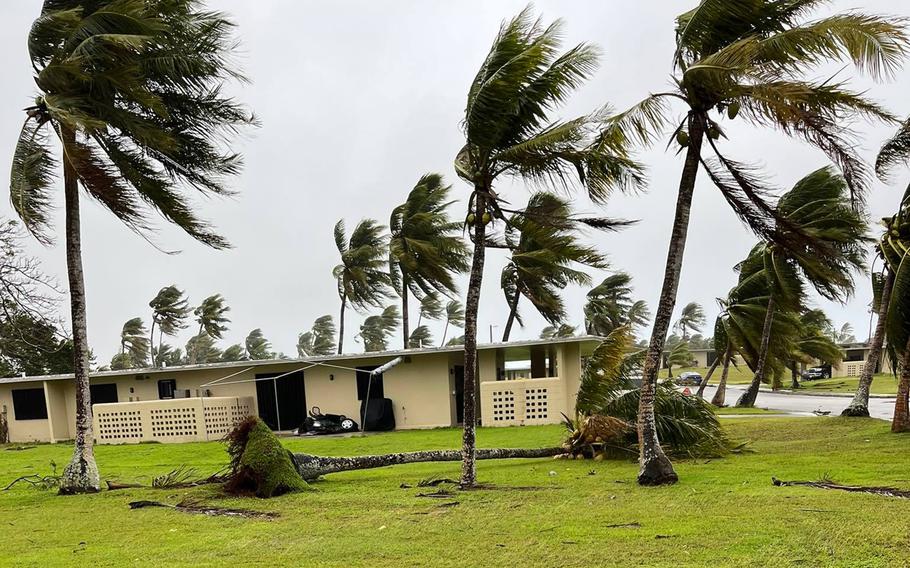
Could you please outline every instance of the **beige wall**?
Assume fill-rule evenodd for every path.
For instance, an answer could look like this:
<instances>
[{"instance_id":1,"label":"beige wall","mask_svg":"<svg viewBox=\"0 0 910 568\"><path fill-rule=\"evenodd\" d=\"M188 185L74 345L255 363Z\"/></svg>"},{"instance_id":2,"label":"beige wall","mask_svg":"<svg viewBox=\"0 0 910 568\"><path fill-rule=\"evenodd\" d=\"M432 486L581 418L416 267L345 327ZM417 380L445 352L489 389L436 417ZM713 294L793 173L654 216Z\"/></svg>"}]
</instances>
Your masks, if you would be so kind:
<instances>
[{"instance_id":1,"label":"beige wall","mask_svg":"<svg viewBox=\"0 0 910 568\"><path fill-rule=\"evenodd\" d=\"M12 402L11 385L0 385L0 411L6 410L8 421L10 442L19 442L51 441L50 420L16 420ZM16 388L43 388L43 381L33 381L24 383L16 384Z\"/></svg>"}]
</instances>

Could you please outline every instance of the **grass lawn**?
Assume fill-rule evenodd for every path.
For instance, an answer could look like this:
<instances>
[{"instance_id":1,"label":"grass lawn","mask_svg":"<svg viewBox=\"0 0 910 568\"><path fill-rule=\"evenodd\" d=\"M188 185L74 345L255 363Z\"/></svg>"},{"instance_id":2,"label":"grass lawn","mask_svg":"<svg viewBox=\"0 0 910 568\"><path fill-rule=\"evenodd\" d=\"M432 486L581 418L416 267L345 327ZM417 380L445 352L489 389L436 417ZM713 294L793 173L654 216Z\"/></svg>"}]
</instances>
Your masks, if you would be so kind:
<instances>
[{"instance_id":1,"label":"grass lawn","mask_svg":"<svg viewBox=\"0 0 910 568\"><path fill-rule=\"evenodd\" d=\"M800 391L808 393L819 392L853 393L856 389L859 377L842 377L812 381L805 381L801 383L804 388ZM896 395L897 379L892 374L876 374L871 385L871 394ZM746 366L735 368L731 366L728 373L728 384L737 385L747 384L751 382L753 375ZM707 368L687 368L678 370L674 369L674 376L678 376L681 372L690 371L698 372L704 376L707 372ZM716 370L711 379L711 385L715 385L720 378L720 370ZM788 374L784 379L784 387L789 389L790 379ZM665 368L661 373L661 378L667 377Z\"/></svg>"},{"instance_id":2,"label":"grass lawn","mask_svg":"<svg viewBox=\"0 0 910 568\"><path fill-rule=\"evenodd\" d=\"M751 407L741 408L730 406L719 408L713 409L717 415L742 415L753 414L757 415L766 414L777 414L786 413L786 411L774 410L758 407Z\"/></svg>"},{"instance_id":3,"label":"grass lawn","mask_svg":"<svg viewBox=\"0 0 910 568\"><path fill-rule=\"evenodd\" d=\"M889 434L887 423L870 419L747 418L724 423L734 438L751 441L754 452L723 459L679 462L680 483L671 487L641 488L633 482L638 467L633 460L608 462L536 460L479 462L479 478L495 488L455 494L444 501L416 496L423 490L399 488L432 476L458 477L458 463L421 464L333 475L313 485L313 490L268 500L221 498L214 487L179 490L132 489L70 498L22 486L0 493L0 524L3 528L0 563L5 566L222 566L674 566L906 566L910 560L910 501L885 497L797 487L772 487L771 475L787 480L813 480L827 474L841 483L910 487L910 436ZM98 446L98 460L105 478L142 482L181 465L191 465L204 475L221 468L226 453L218 442L177 445ZM291 450L338 455L458 447L460 431L444 430L401 432L345 439L291 439L284 441ZM271 521L201 516L168 509L129 510L128 501L150 499L176 503L188 496L216 504L279 512L280 518ZM27 451L0 451L0 484L24 474L49 472L49 462L66 463L70 449L63 445L41 445ZM543 446L560 442L562 426L480 429L481 446Z\"/></svg>"}]
</instances>

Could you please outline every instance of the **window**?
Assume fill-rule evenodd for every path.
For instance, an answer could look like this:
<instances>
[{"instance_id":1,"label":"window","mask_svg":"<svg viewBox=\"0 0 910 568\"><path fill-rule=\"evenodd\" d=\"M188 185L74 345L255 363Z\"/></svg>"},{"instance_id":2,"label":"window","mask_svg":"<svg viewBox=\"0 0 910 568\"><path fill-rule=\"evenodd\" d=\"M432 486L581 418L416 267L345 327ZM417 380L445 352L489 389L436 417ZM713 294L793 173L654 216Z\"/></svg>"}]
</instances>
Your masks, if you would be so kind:
<instances>
[{"instance_id":1,"label":"window","mask_svg":"<svg viewBox=\"0 0 910 568\"><path fill-rule=\"evenodd\" d=\"M90 385L91 404L114 403L119 402L117 390L117 385L113 383L107 384L96 384Z\"/></svg>"},{"instance_id":2,"label":"window","mask_svg":"<svg viewBox=\"0 0 910 568\"><path fill-rule=\"evenodd\" d=\"M370 385L370 372L378 367L372 366L368 367L358 367L356 374L358 400L365 400L369 389L369 396L370 400L384 398L383 378L382 374L372 375L372 381Z\"/></svg>"},{"instance_id":3,"label":"window","mask_svg":"<svg viewBox=\"0 0 910 568\"><path fill-rule=\"evenodd\" d=\"M44 389L42 388L31 388L29 389L13 389L12 393L14 416L16 420L43 420L48 418Z\"/></svg>"},{"instance_id":4,"label":"window","mask_svg":"<svg viewBox=\"0 0 910 568\"><path fill-rule=\"evenodd\" d=\"M176 384L176 379L164 379L158 381L158 389L159 399L171 399L175 398Z\"/></svg>"}]
</instances>

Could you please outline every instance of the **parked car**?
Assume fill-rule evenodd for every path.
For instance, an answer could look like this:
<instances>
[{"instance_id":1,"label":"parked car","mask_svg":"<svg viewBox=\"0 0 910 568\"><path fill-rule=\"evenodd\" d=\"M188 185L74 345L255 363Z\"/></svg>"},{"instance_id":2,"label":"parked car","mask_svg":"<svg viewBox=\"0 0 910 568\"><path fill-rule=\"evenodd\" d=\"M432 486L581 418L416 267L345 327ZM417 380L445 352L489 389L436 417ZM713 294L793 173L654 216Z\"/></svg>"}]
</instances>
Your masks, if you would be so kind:
<instances>
[{"instance_id":1,"label":"parked car","mask_svg":"<svg viewBox=\"0 0 910 568\"><path fill-rule=\"evenodd\" d=\"M682 372L676 379L676 384L681 385L699 385L702 380L702 375L696 372Z\"/></svg>"},{"instance_id":2,"label":"parked car","mask_svg":"<svg viewBox=\"0 0 910 568\"><path fill-rule=\"evenodd\" d=\"M802 374L803 380L818 380L831 378L831 370L830 366L817 366L806 369Z\"/></svg>"}]
</instances>

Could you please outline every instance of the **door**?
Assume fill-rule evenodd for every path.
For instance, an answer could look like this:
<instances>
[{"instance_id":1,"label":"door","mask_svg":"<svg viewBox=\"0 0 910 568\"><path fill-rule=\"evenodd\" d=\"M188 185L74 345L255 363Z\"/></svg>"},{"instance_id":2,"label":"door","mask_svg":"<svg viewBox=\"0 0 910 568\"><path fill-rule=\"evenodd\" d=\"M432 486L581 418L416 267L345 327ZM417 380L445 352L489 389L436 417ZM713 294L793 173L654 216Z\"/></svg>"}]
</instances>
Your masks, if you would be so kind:
<instances>
[{"instance_id":1,"label":"door","mask_svg":"<svg viewBox=\"0 0 910 568\"><path fill-rule=\"evenodd\" d=\"M304 374L302 370L271 380L267 378L282 375L281 373L256 374L257 403L260 417L272 430L291 430L302 425L306 417L307 409L306 404Z\"/></svg>"},{"instance_id":2,"label":"door","mask_svg":"<svg viewBox=\"0 0 910 568\"><path fill-rule=\"evenodd\" d=\"M463 424L464 416L464 366L456 365L454 368L454 379L455 383L454 387L455 395L456 415L458 424Z\"/></svg>"}]
</instances>

